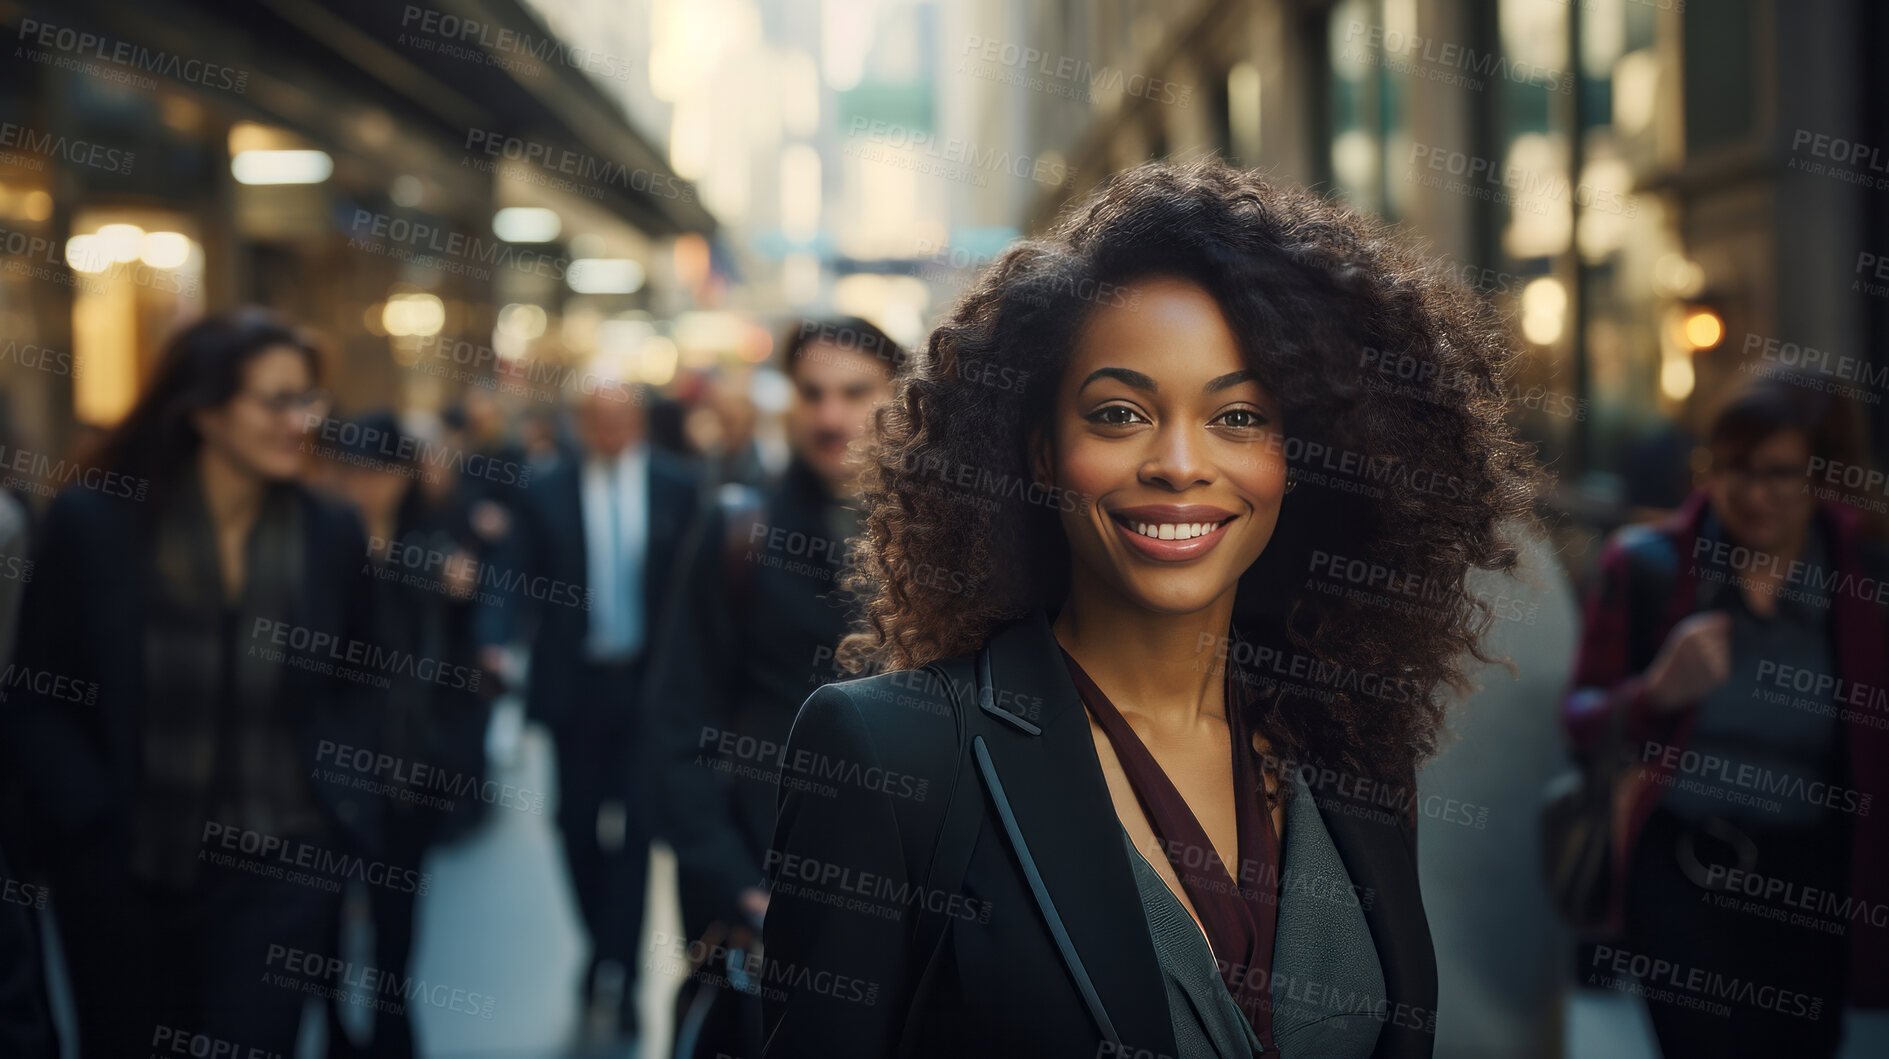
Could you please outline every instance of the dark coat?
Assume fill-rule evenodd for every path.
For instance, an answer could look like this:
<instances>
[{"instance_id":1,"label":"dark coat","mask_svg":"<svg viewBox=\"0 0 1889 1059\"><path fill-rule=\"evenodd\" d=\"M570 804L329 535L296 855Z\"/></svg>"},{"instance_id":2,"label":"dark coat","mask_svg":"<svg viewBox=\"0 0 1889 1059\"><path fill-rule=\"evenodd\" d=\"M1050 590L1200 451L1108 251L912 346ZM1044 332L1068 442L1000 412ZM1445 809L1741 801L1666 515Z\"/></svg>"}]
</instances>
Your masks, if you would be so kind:
<instances>
[{"instance_id":1,"label":"dark coat","mask_svg":"<svg viewBox=\"0 0 1889 1059\"><path fill-rule=\"evenodd\" d=\"M502 575L512 587L503 607L497 610L488 642L506 642L521 631L520 626L531 621L531 662L526 701L529 713L555 729L569 721L578 695L577 678L589 629L589 586L582 500L582 459L562 462L532 483L517 508L517 521L501 562L508 566ZM645 644L654 647L662 599L687 527L698 516L699 488L695 478L679 460L653 447L648 451L648 532L644 577Z\"/></svg>"},{"instance_id":2,"label":"dark coat","mask_svg":"<svg viewBox=\"0 0 1889 1059\"><path fill-rule=\"evenodd\" d=\"M919 1055L1070 1057L1177 1055L1163 978L1087 719L1045 615L1039 612L995 631L988 644L993 705L1030 723L985 723L981 752L959 772L951 688L927 670L894 672L822 687L807 701L793 729L783 763L781 809L769 861L775 884L765 928L767 963L760 974L772 1059L833 1056L892 1057L910 1018ZM1382 1057L1428 1057L1434 1040L1435 961L1419 892L1413 817L1322 792L1314 798L1355 886L1376 890L1365 915L1377 948L1389 1000L1375 1055ZM981 804L981 827L959 892L928 892L923 886L954 781ZM920 905L949 915L941 957L922 984L912 980L923 961L911 951L913 908ZM1108 1046L1083 992L1091 987L1121 1046ZM968 671L964 660L953 660L944 672Z\"/></svg>"},{"instance_id":3,"label":"dark coat","mask_svg":"<svg viewBox=\"0 0 1889 1059\"><path fill-rule=\"evenodd\" d=\"M845 543L828 524L833 500L809 468L797 460L732 531L720 506L710 507L690 533L685 558L672 585L660 649L650 678L648 700L662 759L662 830L678 857L685 919L692 935L710 919L734 917L738 893L763 882L762 858L775 822L778 756L802 703L813 688L842 676L832 660L851 615L836 587L844 567Z\"/></svg>"},{"instance_id":4,"label":"dark coat","mask_svg":"<svg viewBox=\"0 0 1889 1059\"><path fill-rule=\"evenodd\" d=\"M1610 713L1618 715L1637 764L1630 769L1616 801L1616 838L1610 924L1617 931L1624 921L1625 885L1638 835L1678 773L1673 764L1688 743L1698 712L1696 703L1662 714L1646 697L1644 673L1673 628L1700 607L1700 581L1693 555L1708 508L1708 493L1695 491L1678 511L1656 524L1627 527L1613 536L1600 556L1601 580L1588 602L1576 672L1562 706L1562 720L1574 747L1589 751L1604 744ZM1843 505L1820 501L1815 511L1830 540L1831 607L1829 625L1837 674L1849 694L1880 697L1889 684L1889 633L1881 602L1889 592L1889 561L1880 544L1863 536L1861 514ZM1844 713L1849 786L1862 794L1864 811L1853 820L1851 897L1873 910L1889 906L1889 816L1868 808L1877 793L1889 796L1889 728L1883 727L1879 706L1859 706ZM1851 1001L1861 1006L1889 1006L1889 928L1872 915L1851 917ZM1639 602L1658 616L1639 637L1632 633L1635 606L1628 589L1635 567L1666 568L1670 593L1665 599Z\"/></svg>"},{"instance_id":5,"label":"dark coat","mask_svg":"<svg viewBox=\"0 0 1889 1059\"><path fill-rule=\"evenodd\" d=\"M85 885L107 886L124 871L140 765L139 735L147 688L144 653L151 538L142 504L81 487L60 493L48 512L32 577L23 597L19 640L0 711L6 750L24 786L34 849L49 860L41 866ZM285 674L279 686L298 722L309 785L334 826L337 844L366 857L378 850L380 805L374 796L322 778L323 743L369 747L376 740L383 694L367 682L309 671ZM303 510L306 554L303 583L287 622L342 644L376 645L371 580L358 574L367 561L365 536L355 514L296 487ZM271 645L270 637L240 628L237 644Z\"/></svg>"}]
</instances>

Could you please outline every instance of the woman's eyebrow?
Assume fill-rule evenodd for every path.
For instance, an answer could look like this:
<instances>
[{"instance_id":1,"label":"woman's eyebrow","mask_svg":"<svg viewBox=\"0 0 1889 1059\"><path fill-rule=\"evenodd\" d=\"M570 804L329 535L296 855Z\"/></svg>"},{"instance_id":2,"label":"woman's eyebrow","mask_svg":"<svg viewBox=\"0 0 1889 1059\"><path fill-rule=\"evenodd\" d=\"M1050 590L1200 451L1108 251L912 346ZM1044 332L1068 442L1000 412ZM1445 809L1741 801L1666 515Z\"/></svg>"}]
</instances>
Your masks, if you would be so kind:
<instances>
[{"instance_id":1,"label":"woman's eyebrow","mask_svg":"<svg viewBox=\"0 0 1889 1059\"><path fill-rule=\"evenodd\" d=\"M1209 394L1247 382L1254 382L1258 381L1257 373L1249 369L1244 369L1220 376L1208 382L1204 391Z\"/></svg>"},{"instance_id":2,"label":"woman's eyebrow","mask_svg":"<svg viewBox=\"0 0 1889 1059\"><path fill-rule=\"evenodd\" d=\"M1102 378L1114 378L1135 389L1150 393L1158 393L1158 386L1152 378L1142 373L1129 369L1117 367L1102 367L1089 374L1078 389L1078 394L1090 384Z\"/></svg>"}]
</instances>

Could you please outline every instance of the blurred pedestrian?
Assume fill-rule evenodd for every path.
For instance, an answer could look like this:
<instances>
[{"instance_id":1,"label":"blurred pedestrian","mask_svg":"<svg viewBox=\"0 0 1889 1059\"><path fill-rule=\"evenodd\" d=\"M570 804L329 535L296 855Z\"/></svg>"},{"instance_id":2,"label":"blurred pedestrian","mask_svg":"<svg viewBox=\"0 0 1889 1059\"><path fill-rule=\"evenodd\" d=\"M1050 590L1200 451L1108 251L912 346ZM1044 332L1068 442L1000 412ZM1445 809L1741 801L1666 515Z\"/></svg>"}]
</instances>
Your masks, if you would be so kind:
<instances>
[{"instance_id":1,"label":"blurred pedestrian","mask_svg":"<svg viewBox=\"0 0 1889 1059\"><path fill-rule=\"evenodd\" d=\"M483 804L476 795L484 781L483 739L489 711L473 636L473 609L480 590L479 541L465 522L463 506L450 504L451 491L424 484L430 478L450 484L458 478L446 468L422 464L418 440L405 433L394 416L381 411L357 418L341 436L339 486L367 525L368 537L361 573L373 586L382 649L425 661L437 680L406 672L393 676L378 738L370 747L378 764L367 778L398 787L384 794L383 850L388 862L415 867L448 832L463 833ZM345 1036L331 1044L331 1054L403 1059L416 1053L405 985L414 946L417 893L399 888L368 886L366 896L373 937L373 968L404 986L387 1007L365 1006L369 1024L368 1045L356 1048ZM338 1020L330 1019L331 1034L344 1032Z\"/></svg>"},{"instance_id":2,"label":"blurred pedestrian","mask_svg":"<svg viewBox=\"0 0 1889 1059\"><path fill-rule=\"evenodd\" d=\"M660 598L700 499L696 481L678 461L647 442L643 389L613 384L580 398L575 418L582 454L529 481L505 563L517 597L498 612L496 644L527 637L530 645L527 711L549 729L556 745L559 778L558 819L571 881L591 942L591 955L579 996L590 1038L632 1035L637 1025L634 1000L653 811L643 686ZM486 668L506 668L496 659Z\"/></svg>"},{"instance_id":3,"label":"blurred pedestrian","mask_svg":"<svg viewBox=\"0 0 1889 1059\"><path fill-rule=\"evenodd\" d=\"M11 870L4 853L0 851L0 885L5 895L0 901L0 1054L28 1059L52 1059L59 1051L44 984L41 925L46 904L46 888ZM29 548L28 515L25 506L9 491L0 489L0 670L11 664L21 595L34 570ZM5 401L0 399L0 444L12 452L13 442ZM12 804L18 798L0 798L8 809L7 825L14 827L24 808ZM9 830L9 842L18 832Z\"/></svg>"},{"instance_id":4,"label":"blurred pedestrian","mask_svg":"<svg viewBox=\"0 0 1889 1059\"><path fill-rule=\"evenodd\" d=\"M678 858L684 928L690 938L749 952L767 905L762 862L775 816L778 762L745 749L784 747L797 709L814 686L841 678L834 653L855 616L839 588L849 540L858 534L858 477L865 464L853 443L868 429L874 408L889 398L907 354L879 328L859 318L799 322L787 338L783 365L795 392L786 423L793 454L784 476L763 493L732 483L721 486L721 499L693 528L666 614L648 699L659 724L664 831ZM675 1054L682 1059L719 1054L758 1056L761 1043L759 997L730 988L711 971L685 981L679 1000Z\"/></svg>"},{"instance_id":5,"label":"blurred pedestrian","mask_svg":"<svg viewBox=\"0 0 1889 1059\"><path fill-rule=\"evenodd\" d=\"M96 471L55 498L22 612L16 670L46 676L10 687L4 714L6 746L34 804L35 850L50 874L83 1056L146 1055L158 1040L214 1039L261 1052L293 1052L306 992L333 984L300 957L329 949L341 886L328 869L374 855L376 806L320 769L323 745L362 744L374 729L375 692L332 661L373 640L368 584L356 575L365 546L359 520L301 486L307 432L325 411L316 348L303 334L261 309L242 309L201 321L170 340L143 397L105 442Z\"/></svg>"},{"instance_id":6,"label":"blurred pedestrian","mask_svg":"<svg viewBox=\"0 0 1889 1059\"><path fill-rule=\"evenodd\" d=\"M1857 510L1817 495L1815 471L1833 464L1862 466L1845 421L1854 411L1809 379L1761 378L1732 396L1710 423L1710 474L1673 517L1617 532L1601 557L1602 580L1586 612L1582 651L1562 713L1579 750L1629 760L1618 796L1608 923L1619 936L1593 950L1582 972L1586 982L1627 989L1638 975L1663 1055L1829 1056L1838 1048L1844 1004L1884 1005L1889 988L1889 831L1871 803L1889 792L1889 640L1877 591L1889 573L1882 545L1862 534Z\"/></svg>"}]
</instances>

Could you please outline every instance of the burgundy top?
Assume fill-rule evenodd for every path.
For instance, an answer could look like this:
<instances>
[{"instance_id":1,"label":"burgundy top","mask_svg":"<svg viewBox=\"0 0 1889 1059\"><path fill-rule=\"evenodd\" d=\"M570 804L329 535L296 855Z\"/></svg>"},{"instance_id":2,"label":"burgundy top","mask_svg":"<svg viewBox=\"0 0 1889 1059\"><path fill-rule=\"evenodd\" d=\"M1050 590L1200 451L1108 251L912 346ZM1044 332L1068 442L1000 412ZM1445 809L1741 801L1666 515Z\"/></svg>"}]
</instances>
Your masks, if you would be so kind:
<instances>
[{"instance_id":1,"label":"burgundy top","mask_svg":"<svg viewBox=\"0 0 1889 1059\"><path fill-rule=\"evenodd\" d=\"M1269 809L1256 794L1262 790L1229 667L1226 700L1233 755L1239 870L1230 873L1188 805L1124 718L1066 650L1064 661L1085 705L1106 734L1207 935L1222 980L1269 1054L1273 1049L1270 983L1276 924L1279 846Z\"/></svg>"}]
</instances>

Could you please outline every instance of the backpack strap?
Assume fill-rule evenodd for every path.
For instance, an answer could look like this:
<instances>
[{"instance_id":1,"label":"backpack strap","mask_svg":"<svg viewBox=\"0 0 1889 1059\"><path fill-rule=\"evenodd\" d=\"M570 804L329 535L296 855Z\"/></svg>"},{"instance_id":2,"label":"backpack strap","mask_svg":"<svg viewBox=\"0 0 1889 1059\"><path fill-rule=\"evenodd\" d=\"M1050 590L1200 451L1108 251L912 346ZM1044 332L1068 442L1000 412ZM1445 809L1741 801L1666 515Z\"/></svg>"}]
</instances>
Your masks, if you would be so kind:
<instances>
[{"instance_id":1,"label":"backpack strap","mask_svg":"<svg viewBox=\"0 0 1889 1059\"><path fill-rule=\"evenodd\" d=\"M918 913L911 932L909 950L923 961L911 997L924 996L933 984L945 938L951 921L949 895L959 892L982 826L984 802L967 766L969 744L980 725L979 710L967 707L959 691L974 684L979 702L988 696L988 647L978 651L971 680L955 681L943 665L934 664L924 667L949 688L959 744L951 791L919 897ZM904 1058L918 1053L917 1022L907 1013L896 1054ZM934 899L942 893L947 899Z\"/></svg>"},{"instance_id":2,"label":"backpack strap","mask_svg":"<svg viewBox=\"0 0 1889 1059\"><path fill-rule=\"evenodd\" d=\"M745 484L730 482L719 487L715 498L724 531L721 546L722 583L725 613L730 616L745 614L752 599L756 565L749 561L748 553L755 526L766 521L767 514L765 502L759 490Z\"/></svg>"}]
</instances>

